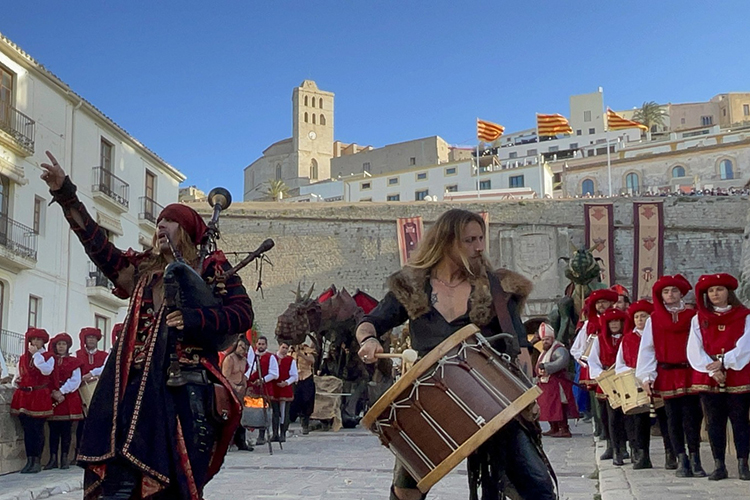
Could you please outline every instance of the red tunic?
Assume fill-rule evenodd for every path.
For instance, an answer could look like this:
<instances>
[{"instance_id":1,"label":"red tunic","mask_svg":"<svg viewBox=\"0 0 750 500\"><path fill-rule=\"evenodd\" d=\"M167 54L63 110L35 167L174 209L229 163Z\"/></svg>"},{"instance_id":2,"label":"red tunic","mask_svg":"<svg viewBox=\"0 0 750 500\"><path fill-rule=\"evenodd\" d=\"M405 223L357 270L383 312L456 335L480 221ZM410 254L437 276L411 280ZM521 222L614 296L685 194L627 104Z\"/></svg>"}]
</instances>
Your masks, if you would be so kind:
<instances>
[{"instance_id":1,"label":"red tunic","mask_svg":"<svg viewBox=\"0 0 750 500\"><path fill-rule=\"evenodd\" d=\"M82 401L78 390L76 390L64 395L64 401L54 406L53 413L49 420L83 420ZM76 369L81 367L81 362L78 358L71 356L65 356L63 357L55 356L56 361L54 370L50 377L54 388L57 389L61 388L73 374Z\"/></svg>"},{"instance_id":2,"label":"red tunic","mask_svg":"<svg viewBox=\"0 0 750 500\"><path fill-rule=\"evenodd\" d=\"M737 342L744 333L746 317L750 314L750 310L743 306L735 306L727 312L722 314L699 310L698 315L698 321L703 339L703 347L706 353L714 359L723 352L729 351L735 348ZM726 393L750 393L750 363L741 370L726 370ZM706 373L694 371L693 384L693 389L700 392L719 392L719 384Z\"/></svg>"},{"instance_id":3,"label":"red tunic","mask_svg":"<svg viewBox=\"0 0 750 500\"><path fill-rule=\"evenodd\" d=\"M26 352L21 357L18 364L19 370L18 387L14 393L11 404L11 414L15 415L24 414L36 418L46 418L53 414L51 394L52 388L52 380L50 376L43 375L33 362L33 356ZM43 352L44 361L48 360L54 355L50 352Z\"/></svg>"},{"instance_id":4,"label":"red tunic","mask_svg":"<svg viewBox=\"0 0 750 500\"><path fill-rule=\"evenodd\" d=\"M605 324L598 335L599 349L599 356L600 362L605 371L607 370L615 365L617 353L620 344L623 338L623 335L617 338L613 336ZM597 398L602 399L606 399L606 396L601 388L597 385L596 390Z\"/></svg>"},{"instance_id":5,"label":"red tunic","mask_svg":"<svg viewBox=\"0 0 750 500\"><path fill-rule=\"evenodd\" d=\"M673 314L666 310L661 300L657 300L654 305L655 309L650 318L651 322L657 367L657 377L654 383L654 391L662 397L666 399L693 393L692 382L694 371L689 364L687 356L687 345L691 320L696 312L691 309L686 309Z\"/></svg>"},{"instance_id":6,"label":"red tunic","mask_svg":"<svg viewBox=\"0 0 750 500\"><path fill-rule=\"evenodd\" d=\"M81 376L85 375L95 368L101 367L104 363L107 357L107 353L101 350L97 350L91 355L84 347L76 351L76 357L81 363Z\"/></svg>"},{"instance_id":7,"label":"red tunic","mask_svg":"<svg viewBox=\"0 0 750 500\"><path fill-rule=\"evenodd\" d=\"M292 401L294 398L294 386L291 384L284 387L278 386L279 382L285 381L290 378L291 367L294 360L293 356L286 356L278 360L279 374L278 378L272 382L273 388L273 399L277 401Z\"/></svg>"},{"instance_id":8,"label":"red tunic","mask_svg":"<svg viewBox=\"0 0 750 500\"><path fill-rule=\"evenodd\" d=\"M557 422L565 420L567 418L579 418L579 415L573 392L573 383L569 379L567 375L567 370L562 370L549 376L549 380L546 383L539 380L537 384L540 389L542 389L542 393L537 400L540 410L540 421ZM567 401L567 412L563 413L563 405L561 395L561 389L564 394ZM553 353L560 348L566 349L563 345L558 342L552 346ZM545 357L542 355L537 363L537 373L539 363Z\"/></svg>"},{"instance_id":9,"label":"red tunic","mask_svg":"<svg viewBox=\"0 0 750 500\"><path fill-rule=\"evenodd\" d=\"M639 348L640 347L641 337L634 329L629 329L623 336L621 344L623 352L623 358L626 365L630 368L634 369L636 366Z\"/></svg>"},{"instance_id":10,"label":"red tunic","mask_svg":"<svg viewBox=\"0 0 750 500\"><path fill-rule=\"evenodd\" d=\"M579 383L586 386L590 390L597 390L597 385L595 380L590 378L588 365L581 364L579 375ZM598 335L599 323L598 315L592 315L588 320L586 326L587 342L591 335Z\"/></svg>"},{"instance_id":11,"label":"red tunic","mask_svg":"<svg viewBox=\"0 0 750 500\"><path fill-rule=\"evenodd\" d=\"M262 385L258 382L261 377L260 376L256 364L252 369L248 382L248 390L254 397L263 396L267 396L273 398L274 394L273 381ZM276 357L273 353L267 351L260 355L256 355L256 363L259 363L261 373L263 378L268 374L271 357ZM261 391L261 387L265 388Z\"/></svg>"}]
</instances>

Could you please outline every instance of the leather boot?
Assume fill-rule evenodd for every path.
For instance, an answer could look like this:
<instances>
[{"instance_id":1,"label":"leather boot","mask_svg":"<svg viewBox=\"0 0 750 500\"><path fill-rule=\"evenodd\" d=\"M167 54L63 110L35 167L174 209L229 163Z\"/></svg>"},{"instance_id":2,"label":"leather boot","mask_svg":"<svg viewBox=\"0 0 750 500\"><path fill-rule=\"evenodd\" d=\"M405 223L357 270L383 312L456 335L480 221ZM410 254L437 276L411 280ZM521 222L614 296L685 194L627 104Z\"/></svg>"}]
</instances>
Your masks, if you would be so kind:
<instances>
[{"instance_id":1,"label":"leather boot","mask_svg":"<svg viewBox=\"0 0 750 500\"><path fill-rule=\"evenodd\" d=\"M31 457L31 464L29 468L24 472L23 471L21 472L27 474L32 473L36 473L41 472L42 468L41 461L40 457Z\"/></svg>"},{"instance_id":2,"label":"leather boot","mask_svg":"<svg viewBox=\"0 0 750 500\"><path fill-rule=\"evenodd\" d=\"M558 422L554 421L556 422L550 422L550 429L547 431L542 433L543 436L550 436L557 433L559 429L559 427Z\"/></svg>"},{"instance_id":3,"label":"leather boot","mask_svg":"<svg viewBox=\"0 0 750 500\"><path fill-rule=\"evenodd\" d=\"M47 463L44 467L44 470L56 469L59 467L57 454L51 453L49 459Z\"/></svg>"},{"instance_id":4,"label":"leather boot","mask_svg":"<svg viewBox=\"0 0 750 500\"><path fill-rule=\"evenodd\" d=\"M677 468L677 462L676 458L674 454L671 450L665 450L665 469L668 470L676 470Z\"/></svg>"},{"instance_id":5,"label":"leather boot","mask_svg":"<svg viewBox=\"0 0 750 500\"><path fill-rule=\"evenodd\" d=\"M738 459L738 465L739 479L744 480L750 480L750 469L748 466L748 459L746 458L744 459Z\"/></svg>"},{"instance_id":6,"label":"leather boot","mask_svg":"<svg viewBox=\"0 0 750 500\"><path fill-rule=\"evenodd\" d=\"M633 468L634 470L649 469L653 468L650 458L650 454L649 450L637 449L637 455L638 455L637 459L634 463Z\"/></svg>"},{"instance_id":7,"label":"leather boot","mask_svg":"<svg viewBox=\"0 0 750 500\"><path fill-rule=\"evenodd\" d=\"M68 469L70 468L70 464L69 459L67 454L64 454L60 456L60 469Z\"/></svg>"},{"instance_id":8,"label":"leather boot","mask_svg":"<svg viewBox=\"0 0 750 500\"><path fill-rule=\"evenodd\" d=\"M309 428L309 417L303 417L301 421L302 429L302 434L304 435L308 435L310 431Z\"/></svg>"},{"instance_id":9,"label":"leather boot","mask_svg":"<svg viewBox=\"0 0 750 500\"><path fill-rule=\"evenodd\" d=\"M259 429L259 433L258 438L256 441L256 446L258 446L266 444L265 433L266 435L266 429Z\"/></svg>"},{"instance_id":10,"label":"leather boot","mask_svg":"<svg viewBox=\"0 0 750 500\"><path fill-rule=\"evenodd\" d=\"M567 420L566 420L559 423L558 428L558 432L551 437L564 438L570 438L572 437Z\"/></svg>"},{"instance_id":11,"label":"leather boot","mask_svg":"<svg viewBox=\"0 0 750 500\"><path fill-rule=\"evenodd\" d=\"M623 459L626 460L630 458L631 456L627 449L627 445L623 444L621 450L621 454Z\"/></svg>"},{"instance_id":12,"label":"leather boot","mask_svg":"<svg viewBox=\"0 0 750 500\"><path fill-rule=\"evenodd\" d=\"M27 473L29 468L30 468L32 463L32 459L31 457L27 457L27 461L25 465L19 472L23 474Z\"/></svg>"},{"instance_id":13,"label":"leather boot","mask_svg":"<svg viewBox=\"0 0 750 500\"><path fill-rule=\"evenodd\" d=\"M607 447L604 453L600 456L600 460L608 460L613 458L613 449L611 441L607 440Z\"/></svg>"},{"instance_id":14,"label":"leather boot","mask_svg":"<svg viewBox=\"0 0 750 500\"><path fill-rule=\"evenodd\" d=\"M715 465L714 471L708 476L708 480L716 481L728 478L728 473L726 468L725 461L720 459L714 459Z\"/></svg>"},{"instance_id":15,"label":"leather boot","mask_svg":"<svg viewBox=\"0 0 750 500\"><path fill-rule=\"evenodd\" d=\"M677 459L678 466L675 473L676 477L680 477L684 478L689 477L693 477L690 461L685 453L680 453L682 454L678 454Z\"/></svg>"},{"instance_id":16,"label":"leather boot","mask_svg":"<svg viewBox=\"0 0 750 500\"><path fill-rule=\"evenodd\" d=\"M288 423L285 422L285 423L281 425L280 433L279 438L279 442L286 442L286 435L288 428Z\"/></svg>"},{"instance_id":17,"label":"leather boot","mask_svg":"<svg viewBox=\"0 0 750 500\"><path fill-rule=\"evenodd\" d=\"M689 459L692 472L694 477L706 477L706 473L701 464L700 453L690 453Z\"/></svg>"}]
</instances>

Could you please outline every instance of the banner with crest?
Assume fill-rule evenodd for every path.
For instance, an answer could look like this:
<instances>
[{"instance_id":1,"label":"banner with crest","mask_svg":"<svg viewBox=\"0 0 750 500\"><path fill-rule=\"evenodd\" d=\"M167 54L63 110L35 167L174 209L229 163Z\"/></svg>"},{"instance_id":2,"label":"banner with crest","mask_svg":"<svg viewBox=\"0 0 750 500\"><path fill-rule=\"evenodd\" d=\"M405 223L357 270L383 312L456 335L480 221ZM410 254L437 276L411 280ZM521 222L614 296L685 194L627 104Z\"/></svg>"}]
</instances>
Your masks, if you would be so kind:
<instances>
[{"instance_id":1,"label":"banner with crest","mask_svg":"<svg viewBox=\"0 0 750 500\"><path fill-rule=\"evenodd\" d=\"M664 236L663 203L659 202L636 202L633 204L634 212L633 218L634 232L633 299L637 300L651 297L653 284L663 274Z\"/></svg>"},{"instance_id":2,"label":"banner with crest","mask_svg":"<svg viewBox=\"0 0 750 500\"><path fill-rule=\"evenodd\" d=\"M423 221L421 216L416 217L402 218L397 218L397 236L399 249L400 263L402 267L406 264L412 254L416 249L422 237L423 231Z\"/></svg>"},{"instance_id":3,"label":"banner with crest","mask_svg":"<svg viewBox=\"0 0 750 500\"><path fill-rule=\"evenodd\" d=\"M602 269L601 276L602 283L606 284L607 287L611 287L615 282L615 274L613 210L613 204L584 204L585 241L586 246L592 253L595 258L601 259L600 264Z\"/></svg>"}]
</instances>

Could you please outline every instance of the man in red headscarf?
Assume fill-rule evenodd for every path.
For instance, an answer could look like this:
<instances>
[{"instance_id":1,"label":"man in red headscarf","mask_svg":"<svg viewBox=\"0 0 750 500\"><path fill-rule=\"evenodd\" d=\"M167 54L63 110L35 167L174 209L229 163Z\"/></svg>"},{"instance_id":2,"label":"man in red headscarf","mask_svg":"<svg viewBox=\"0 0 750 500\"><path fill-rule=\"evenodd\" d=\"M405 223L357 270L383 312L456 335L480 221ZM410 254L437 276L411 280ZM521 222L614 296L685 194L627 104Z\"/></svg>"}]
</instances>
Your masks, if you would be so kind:
<instances>
[{"instance_id":1,"label":"man in red headscarf","mask_svg":"<svg viewBox=\"0 0 750 500\"><path fill-rule=\"evenodd\" d=\"M572 437L568 423L569 418L575 419L579 417L578 411L573 397L572 384L567 374L567 369L570 362L570 354L563 344L555 340L555 331L548 323L542 323L539 328L539 333L543 343L543 351L536 364L537 384L543 391L541 396L537 401L540 408L540 421L546 421L550 423L550 430L543 434L551 437L568 438Z\"/></svg>"},{"instance_id":2,"label":"man in red headscarf","mask_svg":"<svg viewBox=\"0 0 750 500\"><path fill-rule=\"evenodd\" d=\"M77 460L85 465L84 499L147 498L200 500L206 483L218 472L239 421L241 404L218 367L218 352L252 325L253 313L250 300L237 274L224 279L220 294L198 282L200 289L181 291L186 302L196 295L212 298L194 306L173 307L166 302L165 268L179 260L181 273L188 266L206 282L212 282L231 268L221 251L213 252L201 260L199 251L208 227L194 210L179 204L168 205L159 215L152 250L141 252L120 250L109 241L104 230L96 224L76 195L76 188L52 154L47 152L51 163L42 163L42 177L92 262L115 284L114 294L130 300L126 322L102 373L91 403ZM180 377L166 377L179 371Z\"/></svg>"}]
</instances>

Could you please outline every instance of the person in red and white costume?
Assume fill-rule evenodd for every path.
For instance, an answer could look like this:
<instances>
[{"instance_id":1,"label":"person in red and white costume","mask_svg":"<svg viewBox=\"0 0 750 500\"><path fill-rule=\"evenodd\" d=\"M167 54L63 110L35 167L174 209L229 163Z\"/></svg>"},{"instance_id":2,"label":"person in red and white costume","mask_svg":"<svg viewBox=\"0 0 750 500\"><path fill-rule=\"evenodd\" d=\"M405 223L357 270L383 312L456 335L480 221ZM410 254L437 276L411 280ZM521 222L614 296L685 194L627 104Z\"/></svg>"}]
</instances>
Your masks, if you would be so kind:
<instances>
[{"instance_id":1,"label":"person in red and white costume","mask_svg":"<svg viewBox=\"0 0 750 500\"><path fill-rule=\"evenodd\" d=\"M693 370L688 362L687 345L691 322L696 311L686 308L682 298L692 287L681 274L663 276L656 281L652 290L654 310L644 327L636 367L636 377L648 395L657 395L664 399L670 437L674 451L677 456L678 465L675 475L679 477L706 477L699 454L702 411L699 397L692 389Z\"/></svg>"},{"instance_id":2,"label":"person in red and white costume","mask_svg":"<svg viewBox=\"0 0 750 500\"><path fill-rule=\"evenodd\" d=\"M599 316L614 305L618 299L618 293L610 289L600 289L592 292L587 299L585 310L587 318L581 327L570 350L571 355L580 366L579 383L587 387L591 395L591 407L595 417L596 430L595 434L608 442L607 448L601 457L602 460L613 459L613 454L609 433L608 417L604 401L595 399L594 392L597 384L590 375L587 361L583 358L586 353L590 338L597 335L599 330Z\"/></svg>"},{"instance_id":3,"label":"person in red and white costume","mask_svg":"<svg viewBox=\"0 0 750 500\"><path fill-rule=\"evenodd\" d=\"M84 381L93 380L96 375L90 374L92 370L103 367L107 357L107 352L100 350L97 346L102 337L102 333L100 329L91 327L83 327L79 333L79 339L81 348L76 351L76 356L81 362L81 373Z\"/></svg>"},{"instance_id":4,"label":"person in red and white costume","mask_svg":"<svg viewBox=\"0 0 750 500\"><path fill-rule=\"evenodd\" d=\"M734 292L738 286L738 281L734 276L724 273L702 275L695 286L697 314L692 320L688 346L688 359L694 371L693 389L699 391L707 422L707 427L715 468L708 479L717 480L728 478L728 474L725 463L727 419L732 425L740 479L750 480L750 470L747 465L750 447L750 310L739 301Z\"/></svg>"},{"instance_id":5,"label":"person in red and white costume","mask_svg":"<svg viewBox=\"0 0 750 500\"><path fill-rule=\"evenodd\" d=\"M649 300L641 300L632 304L627 311L628 319L622 341L617 356L614 372L618 375L636 368L638 353L644 327L653 310L653 306ZM625 415L625 427L632 448L635 442L634 469L644 469L653 467L650 458L650 439L651 419L649 413L643 413L632 415ZM662 407L655 410L662 435L665 452L665 469L672 470L677 468L676 460L669 436L665 409Z\"/></svg>"},{"instance_id":6,"label":"person in red and white costume","mask_svg":"<svg viewBox=\"0 0 750 500\"><path fill-rule=\"evenodd\" d=\"M30 327L25 334L25 339L27 350L20 358L18 364L18 371L12 383L16 388L12 399L10 413L18 416L24 431L24 440L27 462L20 472L25 473L36 473L41 471L41 457L44 445L44 421L53 414L52 383L50 376L53 371L55 363L52 353L46 351L44 346L49 340L49 334L43 329Z\"/></svg>"},{"instance_id":7,"label":"person in red and white costume","mask_svg":"<svg viewBox=\"0 0 750 500\"><path fill-rule=\"evenodd\" d=\"M613 306L613 307L627 313L627 310L631 304L631 302L628 290L623 286L619 284L615 284L610 288L618 294L618 299Z\"/></svg>"},{"instance_id":8,"label":"person in red and white costume","mask_svg":"<svg viewBox=\"0 0 750 500\"><path fill-rule=\"evenodd\" d=\"M254 397L262 397L266 399L271 399L273 395L273 388L270 383L278 378L279 374L278 360L275 355L267 350L268 344L267 337L261 336L257 338L254 362L250 369L251 372L248 378L248 394ZM256 445L262 445L266 443L265 437L266 429L262 428L256 441Z\"/></svg>"},{"instance_id":9,"label":"person in red and white costume","mask_svg":"<svg viewBox=\"0 0 750 500\"><path fill-rule=\"evenodd\" d=\"M68 455L70 450L72 422L83 420L83 410L81 397L78 391L81 381L81 360L69 354L73 343L71 336L66 333L61 333L52 338L49 344L50 350L54 355L55 367L51 376L53 384L52 398L54 402L53 415L48 419L50 456L48 462L44 467L45 470L57 468L68 469L69 465ZM58 448L60 461L58 462Z\"/></svg>"},{"instance_id":10,"label":"person in red and white costume","mask_svg":"<svg viewBox=\"0 0 750 500\"><path fill-rule=\"evenodd\" d=\"M294 398L294 384L298 379L298 371L296 361L293 357L289 355L289 343L281 341L277 353L279 373L277 379L272 382L273 390L272 397L273 423L273 434L272 441L286 442L286 434L289 424L291 403Z\"/></svg>"},{"instance_id":11,"label":"person in red and white costume","mask_svg":"<svg viewBox=\"0 0 750 500\"><path fill-rule=\"evenodd\" d=\"M599 332L593 343L588 360L590 376L594 379L598 378L606 371L615 366L617 353L622 340L627 314L619 309L611 308L600 315L599 320L600 325ZM624 420L624 415L621 409L614 409L601 389L597 387L596 396L599 401L603 401L607 414L607 419L609 427L610 445L613 451L613 465L620 466L624 465L624 459L627 453Z\"/></svg>"},{"instance_id":12,"label":"person in red and white costume","mask_svg":"<svg viewBox=\"0 0 750 500\"><path fill-rule=\"evenodd\" d=\"M555 331L548 323L542 323L539 328L539 335L542 339L543 345L543 351L536 364L537 385L542 389L542 393L537 402L540 408L539 419L550 423L550 430L542 435L558 438L572 438L568 423L569 418L577 419L579 416L572 389L572 383L567 375L567 369L570 362L570 355L566 347L555 339Z\"/></svg>"}]
</instances>

